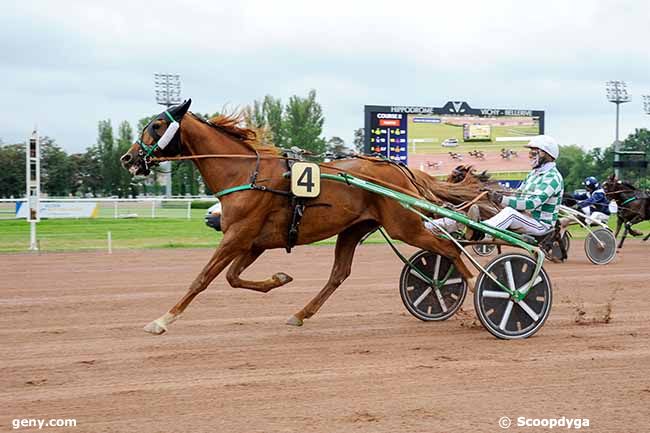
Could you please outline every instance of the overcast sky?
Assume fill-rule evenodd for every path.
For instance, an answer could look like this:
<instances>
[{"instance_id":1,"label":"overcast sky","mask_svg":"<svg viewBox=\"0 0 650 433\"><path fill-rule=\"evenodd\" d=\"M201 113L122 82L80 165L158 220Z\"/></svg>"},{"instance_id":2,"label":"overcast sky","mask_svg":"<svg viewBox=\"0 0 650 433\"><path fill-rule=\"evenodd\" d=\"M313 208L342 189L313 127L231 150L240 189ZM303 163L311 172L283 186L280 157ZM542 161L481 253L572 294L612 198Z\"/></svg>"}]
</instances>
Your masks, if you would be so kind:
<instances>
[{"instance_id":1,"label":"overcast sky","mask_svg":"<svg viewBox=\"0 0 650 433\"><path fill-rule=\"evenodd\" d=\"M0 16L0 86L2 98L0 137L5 143L23 141L35 125L70 153L79 152L96 142L98 120L111 119L114 126L125 119L134 124L139 118L162 111L154 102L153 73L159 72L179 73L182 80L182 96L193 98L192 111L209 112L246 105L269 94L286 102L291 95L306 96L309 89L315 89L325 115L324 136L338 136L351 143L353 129L363 126L363 105L410 105L441 106L449 100L466 101L475 108L509 108L546 110L547 133L556 137L561 144L579 144L585 147L606 146L614 139L615 105L606 101L604 83L608 80L626 80L634 98L622 107L621 130L623 137L638 127L650 128L650 117L643 112L641 94L650 94L650 2L646 0L589 1L340 1L168 1L53 1L7 0Z\"/></svg>"}]
</instances>

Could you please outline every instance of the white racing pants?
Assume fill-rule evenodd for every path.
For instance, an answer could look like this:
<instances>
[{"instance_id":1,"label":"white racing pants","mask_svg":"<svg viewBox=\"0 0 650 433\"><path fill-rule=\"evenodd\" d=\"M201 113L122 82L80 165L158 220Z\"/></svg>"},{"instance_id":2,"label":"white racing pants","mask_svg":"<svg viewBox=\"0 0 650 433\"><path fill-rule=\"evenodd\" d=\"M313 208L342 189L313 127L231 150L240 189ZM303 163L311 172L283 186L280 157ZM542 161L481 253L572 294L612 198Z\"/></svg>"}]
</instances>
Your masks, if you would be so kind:
<instances>
[{"instance_id":1,"label":"white racing pants","mask_svg":"<svg viewBox=\"0 0 650 433\"><path fill-rule=\"evenodd\" d=\"M594 221L605 224L607 224L609 216L601 212L596 211L591 213L591 208L588 206L581 209L581 211L589 218L585 218L585 222L590 225Z\"/></svg>"},{"instance_id":2,"label":"white racing pants","mask_svg":"<svg viewBox=\"0 0 650 433\"><path fill-rule=\"evenodd\" d=\"M536 220L530 216L519 212L513 208L506 207L493 217L481 222L487 225L504 229L508 229L523 234L527 234L537 236L544 234L550 229L550 226ZM463 225L449 218L434 219L435 223L443 226L447 231L452 232L463 229ZM433 225L425 221L425 227L431 230Z\"/></svg>"}]
</instances>

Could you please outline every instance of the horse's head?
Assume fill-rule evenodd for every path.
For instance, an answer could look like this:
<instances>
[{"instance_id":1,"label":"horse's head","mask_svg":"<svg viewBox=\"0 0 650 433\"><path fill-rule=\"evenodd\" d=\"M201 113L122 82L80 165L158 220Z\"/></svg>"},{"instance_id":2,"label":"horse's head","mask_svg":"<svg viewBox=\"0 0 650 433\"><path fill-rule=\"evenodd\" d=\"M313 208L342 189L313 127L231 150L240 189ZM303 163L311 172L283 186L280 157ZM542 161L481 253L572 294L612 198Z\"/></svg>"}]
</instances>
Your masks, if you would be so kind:
<instances>
[{"instance_id":1,"label":"horse's head","mask_svg":"<svg viewBox=\"0 0 650 433\"><path fill-rule=\"evenodd\" d=\"M469 178L469 182L473 180L479 183L487 183L491 182L490 175L485 171L479 173L474 169L472 165L459 165L453 169L451 173L447 178L447 182L452 183L459 183Z\"/></svg>"},{"instance_id":2,"label":"horse's head","mask_svg":"<svg viewBox=\"0 0 650 433\"><path fill-rule=\"evenodd\" d=\"M452 170L451 174L447 177L447 182L454 183L459 183L463 181L467 175L472 170L472 166L460 165Z\"/></svg>"},{"instance_id":3,"label":"horse's head","mask_svg":"<svg viewBox=\"0 0 650 433\"><path fill-rule=\"evenodd\" d=\"M613 174L607 178L608 179L601 184L605 192L609 195L613 195L620 191L624 188L621 181L617 178L615 174Z\"/></svg>"},{"instance_id":4,"label":"horse's head","mask_svg":"<svg viewBox=\"0 0 650 433\"><path fill-rule=\"evenodd\" d=\"M167 110L161 113L154 119L143 129L139 138L131 147L120 159L123 167L129 171L132 175L148 175L152 167L158 164L151 159L155 157L165 157L176 156L181 153L180 130L180 123L183 117L187 112L191 103L191 98L181 104L176 106L171 107Z\"/></svg>"}]
</instances>

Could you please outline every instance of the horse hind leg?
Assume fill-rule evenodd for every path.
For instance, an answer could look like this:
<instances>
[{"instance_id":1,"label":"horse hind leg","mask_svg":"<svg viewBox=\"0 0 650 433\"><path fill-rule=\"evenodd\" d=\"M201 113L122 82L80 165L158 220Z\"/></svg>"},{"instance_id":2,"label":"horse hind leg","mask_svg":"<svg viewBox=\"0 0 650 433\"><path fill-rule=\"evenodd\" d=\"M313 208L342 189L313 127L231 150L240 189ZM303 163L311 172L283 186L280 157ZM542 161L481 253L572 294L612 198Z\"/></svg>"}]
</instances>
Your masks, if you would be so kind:
<instances>
[{"instance_id":1,"label":"horse hind leg","mask_svg":"<svg viewBox=\"0 0 650 433\"><path fill-rule=\"evenodd\" d=\"M632 226L632 224L631 222L629 229L629 233L634 236L636 237L644 235L643 234L643 233L634 229Z\"/></svg>"},{"instance_id":2,"label":"horse hind leg","mask_svg":"<svg viewBox=\"0 0 650 433\"><path fill-rule=\"evenodd\" d=\"M338 235L335 250L335 261L328 281L324 287L316 296L297 313L289 317L286 323L293 326L302 326L303 320L312 317L321 307L331 295L343 282L350 274L354 253L359 242L366 233L376 228L377 224L373 222L367 221L355 225L345 230Z\"/></svg>"},{"instance_id":3,"label":"horse hind leg","mask_svg":"<svg viewBox=\"0 0 650 433\"><path fill-rule=\"evenodd\" d=\"M292 277L282 272L276 273L268 279L261 281L253 281L245 280L240 278L241 273L253 263L265 250L261 249L253 249L243 254L235 259L229 269L227 275L227 279L231 286L235 288L239 288L248 289L264 293L293 281Z\"/></svg>"}]
</instances>

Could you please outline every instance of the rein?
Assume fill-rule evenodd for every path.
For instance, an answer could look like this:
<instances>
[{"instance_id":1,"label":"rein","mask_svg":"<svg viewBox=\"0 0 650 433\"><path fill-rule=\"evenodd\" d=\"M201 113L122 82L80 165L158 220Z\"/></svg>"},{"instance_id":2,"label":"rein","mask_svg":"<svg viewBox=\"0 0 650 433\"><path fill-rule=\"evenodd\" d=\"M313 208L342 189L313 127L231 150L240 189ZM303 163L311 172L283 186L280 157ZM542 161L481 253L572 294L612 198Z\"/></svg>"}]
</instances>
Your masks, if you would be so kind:
<instances>
[{"instance_id":1,"label":"rein","mask_svg":"<svg viewBox=\"0 0 650 433\"><path fill-rule=\"evenodd\" d=\"M471 206L477 202L481 199L486 195L488 194L488 191L483 191L473 199L470 201L463 204L458 207L455 207L456 210L463 210Z\"/></svg>"},{"instance_id":2,"label":"rein","mask_svg":"<svg viewBox=\"0 0 650 433\"><path fill-rule=\"evenodd\" d=\"M187 156L165 157L157 157L150 159L154 162L174 161L187 160L197 159L214 158L226 158L265 159L278 159L299 161L299 159L297 158L278 156L280 155L259 155L259 153L256 155L228 154L218 154L196 155Z\"/></svg>"},{"instance_id":3,"label":"rein","mask_svg":"<svg viewBox=\"0 0 650 433\"><path fill-rule=\"evenodd\" d=\"M239 191L256 190L270 192L286 196L290 196L290 192L273 189L267 187L256 183L261 159L272 159L292 161L301 161L301 159L292 157L288 157L277 155L261 155L256 151L256 155L226 154L214 154L151 158L153 162L188 160L212 158L231 158L256 159L256 165L254 171L251 175L250 183L231 187L215 193L215 197L219 198ZM407 168L398 167L415 187L419 194L415 194L408 190L367 175L353 174L359 178L389 188L418 199L429 199L421 190L422 186L416 181L413 173ZM447 203L451 208L457 210L464 210L476 203L488 194L488 191L483 191L471 200L457 206ZM362 155L358 155L353 157L374 162L380 162L393 163L383 158ZM327 168L343 174L351 174L345 170L332 165L329 163L324 162L317 164L321 167ZM435 194L431 193L435 201L442 202Z\"/></svg>"},{"instance_id":4,"label":"rein","mask_svg":"<svg viewBox=\"0 0 650 433\"><path fill-rule=\"evenodd\" d=\"M287 157L276 155L260 155L257 151L255 155L227 154L215 154L166 157L158 157L150 159L154 162L172 161L214 158L233 158L256 159L256 166L255 170L252 174L250 183L233 187L217 192L214 196L221 197L236 192L248 190L255 190L266 191L288 196L289 192L271 189L265 186L257 185L255 182L258 174L259 164L261 159L273 159L297 161L301 161L299 158ZM391 188L415 198L426 198L422 195L414 195L413 192L397 186L389 184L370 176L354 174L358 177L371 182L374 182L382 186ZM328 163L320 163L317 165L342 173L347 173L347 171L331 165ZM358 156L362 159L372 160L380 162L384 160L371 157L363 156Z\"/></svg>"}]
</instances>

